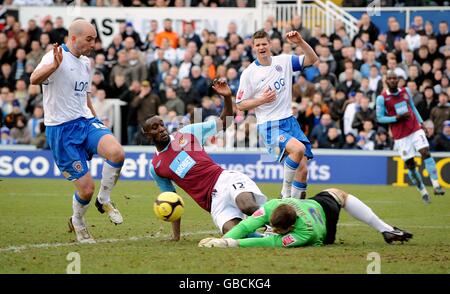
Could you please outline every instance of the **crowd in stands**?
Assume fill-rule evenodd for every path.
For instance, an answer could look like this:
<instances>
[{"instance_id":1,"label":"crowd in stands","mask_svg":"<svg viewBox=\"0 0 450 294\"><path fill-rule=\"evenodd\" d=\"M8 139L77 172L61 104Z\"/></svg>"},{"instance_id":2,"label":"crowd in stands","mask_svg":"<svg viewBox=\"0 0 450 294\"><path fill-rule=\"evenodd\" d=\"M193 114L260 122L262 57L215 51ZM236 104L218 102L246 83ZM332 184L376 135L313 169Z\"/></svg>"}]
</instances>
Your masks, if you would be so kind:
<instances>
[{"instance_id":1,"label":"crowd in stands","mask_svg":"<svg viewBox=\"0 0 450 294\"><path fill-rule=\"evenodd\" d=\"M434 31L432 24L417 16L406 32L394 17L388 19L388 32L380 32L367 14L363 14L360 21L359 33L351 39L340 21L336 21L334 33L326 36L318 25L312 31L304 27L300 17L296 15L281 31L276 28L274 18L270 17L264 22L264 29L271 37L273 54L302 54L301 50L284 41L284 34L289 30L297 30L319 55L319 64L315 67L309 67L294 77L292 93L292 111L315 148L361 149L366 150L392 150L393 144L388 126L378 124L375 113L375 100L384 88L384 76L388 69L395 70L400 77L400 86L408 86L413 96L414 103L423 119L426 132L432 151L450 151L450 86L450 36L447 22L440 22L438 31ZM215 95L210 86L214 78L226 78L234 95L239 87L239 76L254 60L251 35L240 36L235 23L229 23L226 36L209 30L196 31L194 23L185 22L182 31L174 31L172 20L165 19L161 28L156 20L151 22L151 30L143 39L135 30L133 22L123 23L110 44L104 44L98 39L91 57L93 71L92 90L93 103L99 117L108 127L113 128L117 122L108 99L117 98L127 103L121 110L122 145L147 144L140 135L140 125L150 116L160 114L171 132L197 119L207 120L221 114L223 100ZM0 100L1 144L33 144L41 148L46 148L43 118L42 94L40 86L30 85L30 75L44 54L51 49L54 42L62 44L67 36L67 26L59 16L40 25L33 19L22 25L10 14L0 35ZM256 120L253 111L243 112L236 109L233 127L226 137L212 139L208 144L219 146L237 146L260 147L260 142L249 135L255 133Z\"/></svg>"},{"instance_id":2,"label":"crowd in stands","mask_svg":"<svg viewBox=\"0 0 450 294\"><path fill-rule=\"evenodd\" d=\"M382 7L393 7L416 6L449 6L450 1L446 0L343 0L341 4L347 7L366 7L370 4L378 3Z\"/></svg>"},{"instance_id":3,"label":"crowd in stands","mask_svg":"<svg viewBox=\"0 0 450 294\"><path fill-rule=\"evenodd\" d=\"M158 7L162 8L167 7L238 7L242 8L247 7L255 7L255 0L0 0L0 4L20 6L22 5L33 6L42 6L65 5L73 5L107 7Z\"/></svg>"}]
</instances>

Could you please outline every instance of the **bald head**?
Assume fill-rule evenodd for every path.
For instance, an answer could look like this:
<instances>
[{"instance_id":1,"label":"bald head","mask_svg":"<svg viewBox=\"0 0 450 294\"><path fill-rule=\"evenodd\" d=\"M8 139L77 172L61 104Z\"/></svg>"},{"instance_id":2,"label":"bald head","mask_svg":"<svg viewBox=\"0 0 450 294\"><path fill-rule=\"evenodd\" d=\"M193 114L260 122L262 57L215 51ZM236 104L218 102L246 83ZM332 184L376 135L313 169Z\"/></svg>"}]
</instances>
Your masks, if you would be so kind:
<instances>
[{"instance_id":1,"label":"bald head","mask_svg":"<svg viewBox=\"0 0 450 294\"><path fill-rule=\"evenodd\" d=\"M83 19L77 19L70 24L68 35L69 33L69 38L72 36L80 37L79 36L87 33L91 34L95 34L95 38L96 36L96 31L93 25L87 21Z\"/></svg>"},{"instance_id":2,"label":"bald head","mask_svg":"<svg viewBox=\"0 0 450 294\"><path fill-rule=\"evenodd\" d=\"M397 91L398 83L398 78L397 73L393 70L388 70L386 76L386 82L388 87L391 92L395 92Z\"/></svg>"},{"instance_id":3,"label":"bald head","mask_svg":"<svg viewBox=\"0 0 450 294\"><path fill-rule=\"evenodd\" d=\"M387 78L391 78L393 77L398 78L397 73L393 70L388 70L387 73Z\"/></svg>"},{"instance_id":4,"label":"bald head","mask_svg":"<svg viewBox=\"0 0 450 294\"><path fill-rule=\"evenodd\" d=\"M94 48L97 35L95 27L87 21L83 19L77 19L70 24L68 35L68 40L69 38L68 46L70 50L74 55L78 57L81 55L89 55Z\"/></svg>"}]
</instances>

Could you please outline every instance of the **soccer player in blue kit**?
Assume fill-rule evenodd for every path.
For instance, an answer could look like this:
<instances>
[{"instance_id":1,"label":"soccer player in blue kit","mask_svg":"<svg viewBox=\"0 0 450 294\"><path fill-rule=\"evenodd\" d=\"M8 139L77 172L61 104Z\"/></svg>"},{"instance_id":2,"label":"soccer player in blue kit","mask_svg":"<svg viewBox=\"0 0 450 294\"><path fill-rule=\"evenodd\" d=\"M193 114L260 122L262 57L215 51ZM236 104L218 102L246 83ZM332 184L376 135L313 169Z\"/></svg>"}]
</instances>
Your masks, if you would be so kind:
<instances>
[{"instance_id":1,"label":"soccer player in blue kit","mask_svg":"<svg viewBox=\"0 0 450 294\"><path fill-rule=\"evenodd\" d=\"M56 164L66 178L75 184L76 190L73 196L73 214L69 220L69 229L75 232L77 239L80 243L91 243L95 242L88 230L84 217L91 199L95 190L95 185L86 163L95 153L105 158L103 165L101 184L96 201L96 207L102 213L106 212L113 223L121 224L123 219L119 211L110 200L110 194L118 179L124 160L124 150L108 128L97 118L90 96L91 78L91 71L90 60L87 56L94 48L95 40L97 36L96 29L87 20L79 19L73 22L69 28L67 44L54 44L53 49L44 55L41 61L31 76L31 84L38 85L43 84L44 121L46 128L46 136Z\"/></svg>"},{"instance_id":2,"label":"soccer player in blue kit","mask_svg":"<svg viewBox=\"0 0 450 294\"><path fill-rule=\"evenodd\" d=\"M293 55L283 54L276 56L272 56L269 35L263 30L253 33L253 48L256 53L257 58L241 75L239 88L236 97L237 108L242 111L255 109L259 134L263 137L268 151L280 162L284 160L284 178L281 194L282 198L292 197L297 198L305 198L307 186L307 159L313 158L310 141L302 131L296 119L292 114L292 80L294 71L301 71L306 67L313 65L319 60L314 51L302 38L296 30L286 33L286 39L300 47L305 55Z\"/></svg>"}]
</instances>

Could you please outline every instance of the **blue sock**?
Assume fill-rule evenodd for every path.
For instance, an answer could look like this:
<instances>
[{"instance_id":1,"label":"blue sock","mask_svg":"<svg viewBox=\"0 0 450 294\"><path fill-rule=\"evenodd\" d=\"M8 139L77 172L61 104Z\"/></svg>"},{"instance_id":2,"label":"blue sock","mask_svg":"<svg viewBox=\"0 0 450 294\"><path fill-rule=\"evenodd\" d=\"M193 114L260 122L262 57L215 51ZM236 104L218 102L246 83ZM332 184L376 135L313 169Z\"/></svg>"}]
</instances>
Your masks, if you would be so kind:
<instances>
[{"instance_id":1,"label":"blue sock","mask_svg":"<svg viewBox=\"0 0 450 294\"><path fill-rule=\"evenodd\" d=\"M408 170L408 175L412 183L415 185L422 195L428 194L427 193L427 192L421 176L418 170L416 168L414 171Z\"/></svg>"},{"instance_id":2,"label":"blue sock","mask_svg":"<svg viewBox=\"0 0 450 294\"><path fill-rule=\"evenodd\" d=\"M429 174L431 180L433 180L437 181L438 179L437 171L435 161L432 157L430 157L424 160L425 166Z\"/></svg>"}]
</instances>

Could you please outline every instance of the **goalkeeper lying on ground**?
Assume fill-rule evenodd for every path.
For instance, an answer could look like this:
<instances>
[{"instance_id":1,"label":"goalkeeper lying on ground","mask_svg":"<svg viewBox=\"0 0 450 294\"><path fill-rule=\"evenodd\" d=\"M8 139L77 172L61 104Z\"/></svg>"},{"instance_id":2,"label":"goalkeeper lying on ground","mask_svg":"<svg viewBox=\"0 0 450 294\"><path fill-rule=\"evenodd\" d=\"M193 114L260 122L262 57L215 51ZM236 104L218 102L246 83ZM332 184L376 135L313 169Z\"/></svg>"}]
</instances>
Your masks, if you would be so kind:
<instances>
[{"instance_id":1,"label":"goalkeeper lying on ground","mask_svg":"<svg viewBox=\"0 0 450 294\"><path fill-rule=\"evenodd\" d=\"M339 215L342 206L350 215L372 227L381 233L388 244L394 241L407 241L414 236L410 233L384 223L371 209L356 197L339 189L329 188L306 200L301 200L290 198L270 200L246 219L240 222L221 238L207 238L199 241L199 247L285 247L320 246L334 243ZM266 225L271 225L274 234L260 238L244 238L251 233Z\"/></svg>"}]
</instances>

